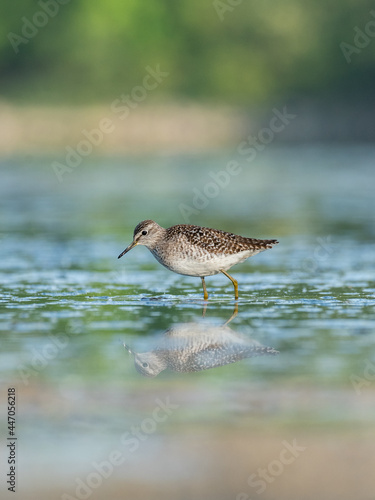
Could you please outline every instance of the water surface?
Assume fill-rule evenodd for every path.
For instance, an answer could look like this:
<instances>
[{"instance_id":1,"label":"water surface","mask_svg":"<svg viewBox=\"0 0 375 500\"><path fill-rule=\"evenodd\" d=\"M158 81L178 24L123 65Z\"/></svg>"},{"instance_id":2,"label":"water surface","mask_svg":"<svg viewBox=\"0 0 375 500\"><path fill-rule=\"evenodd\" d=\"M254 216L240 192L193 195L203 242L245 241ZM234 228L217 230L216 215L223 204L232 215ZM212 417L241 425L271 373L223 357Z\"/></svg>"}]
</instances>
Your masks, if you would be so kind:
<instances>
[{"instance_id":1,"label":"water surface","mask_svg":"<svg viewBox=\"0 0 375 500\"><path fill-rule=\"evenodd\" d=\"M368 472L374 469L375 365L375 300L374 149L367 147L300 147L268 148L254 163L241 162L241 172L219 187L204 208L193 203L232 158L231 154L183 157L89 159L59 183L47 160L36 157L3 160L0 191L1 245L0 376L3 396L10 385L17 387L18 498L62 498L63 493L78 498L90 489L93 498L239 498L366 498L371 498ZM210 299L205 307L199 279L176 275L160 266L145 247L137 247L119 261L116 257L132 239L132 230L140 220L150 218L165 226L186 222L181 203L196 210L187 221L254 237L279 239L280 244L232 269L240 290L237 315L223 328L234 312L233 288L228 279L220 275L206 278ZM180 372L167 367L154 377L141 376L124 344L137 353L154 352L174 330L186 349L199 349L194 342L207 330L225 342L238 341L279 351L274 355L246 356L209 369ZM294 439L302 449L289 465L271 465ZM248 479L262 467L272 472L263 492ZM6 399L2 397L1 429L6 433ZM120 463L111 463L114 451ZM214 359L209 351L205 361Z\"/></svg>"}]
</instances>

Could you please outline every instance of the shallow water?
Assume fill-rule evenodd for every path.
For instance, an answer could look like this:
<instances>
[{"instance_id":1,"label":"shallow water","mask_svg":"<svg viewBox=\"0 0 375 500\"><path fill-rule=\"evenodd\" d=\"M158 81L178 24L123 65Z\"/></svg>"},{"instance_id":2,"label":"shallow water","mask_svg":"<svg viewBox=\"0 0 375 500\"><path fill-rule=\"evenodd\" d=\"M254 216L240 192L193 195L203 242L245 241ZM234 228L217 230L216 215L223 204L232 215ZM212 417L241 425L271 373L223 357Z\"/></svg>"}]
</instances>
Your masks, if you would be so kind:
<instances>
[{"instance_id":1,"label":"shallow water","mask_svg":"<svg viewBox=\"0 0 375 500\"><path fill-rule=\"evenodd\" d=\"M241 172L213 191L207 187L231 159L231 155L89 160L58 182L49 162L33 157L3 160L0 187L1 261L0 335L1 429L6 433L6 387L17 388L18 498L62 498L63 493L80 498L170 498L270 498L371 498L366 471L374 467L375 367L375 278L375 195L374 148L364 147L300 147L267 149L255 163L241 163ZM133 227L142 219L152 218L164 226L185 222L181 203L196 210L187 221L261 238L278 238L281 244L231 269L239 284L238 312L227 326L235 308L232 283L222 275L206 278L210 299L205 306L199 279L176 275L161 267L144 247L137 247L119 261L117 256L131 240ZM135 369L134 356L125 349L124 342L131 351L169 360L155 377L145 377ZM271 465L294 438L306 448L280 469ZM261 467L272 467L264 494L247 479ZM194 204L196 195L215 191L206 206ZM261 351L261 345L279 351L270 356ZM97 467L93 463L107 462L107 472ZM121 458L110 464L116 450ZM4 472L0 485L6 491ZM238 354L245 344L246 354Z\"/></svg>"}]
</instances>

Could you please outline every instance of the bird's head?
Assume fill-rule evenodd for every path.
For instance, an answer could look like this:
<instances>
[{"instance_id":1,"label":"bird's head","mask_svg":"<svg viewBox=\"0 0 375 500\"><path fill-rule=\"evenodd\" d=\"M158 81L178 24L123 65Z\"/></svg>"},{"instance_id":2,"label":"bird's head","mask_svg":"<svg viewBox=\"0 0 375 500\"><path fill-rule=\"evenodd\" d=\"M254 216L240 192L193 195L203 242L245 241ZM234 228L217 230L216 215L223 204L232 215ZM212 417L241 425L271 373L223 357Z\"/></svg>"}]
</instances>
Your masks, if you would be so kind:
<instances>
[{"instance_id":1,"label":"bird's head","mask_svg":"<svg viewBox=\"0 0 375 500\"><path fill-rule=\"evenodd\" d=\"M137 245L144 245L148 248L152 250L165 230L155 222L151 220L144 220L137 225L134 230L132 243L117 257L120 258Z\"/></svg>"}]
</instances>

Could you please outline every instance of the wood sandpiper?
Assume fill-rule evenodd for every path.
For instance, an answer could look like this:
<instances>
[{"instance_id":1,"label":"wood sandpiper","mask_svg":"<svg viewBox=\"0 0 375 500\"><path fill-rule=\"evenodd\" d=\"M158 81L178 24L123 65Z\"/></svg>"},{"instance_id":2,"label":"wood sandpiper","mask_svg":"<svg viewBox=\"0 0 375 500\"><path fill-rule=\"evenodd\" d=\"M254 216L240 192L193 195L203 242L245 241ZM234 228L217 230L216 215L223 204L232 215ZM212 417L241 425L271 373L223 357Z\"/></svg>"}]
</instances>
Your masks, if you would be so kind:
<instances>
[{"instance_id":1,"label":"wood sandpiper","mask_svg":"<svg viewBox=\"0 0 375 500\"><path fill-rule=\"evenodd\" d=\"M217 274L221 272L231 280L234 286L235 300L238 300L238 282L226 272L231 267L262 251L272 248L278 241L274 239L264 240L244 237L220 230L191 225L181 224L165 229L152 220L144 220L135 227L132 242L117 258L120 258L137 245L145 245L160 263L170 270L179 274L201 278L204 294L204 300L208 299L205 277Z\"/></svg>"}]
</instances>

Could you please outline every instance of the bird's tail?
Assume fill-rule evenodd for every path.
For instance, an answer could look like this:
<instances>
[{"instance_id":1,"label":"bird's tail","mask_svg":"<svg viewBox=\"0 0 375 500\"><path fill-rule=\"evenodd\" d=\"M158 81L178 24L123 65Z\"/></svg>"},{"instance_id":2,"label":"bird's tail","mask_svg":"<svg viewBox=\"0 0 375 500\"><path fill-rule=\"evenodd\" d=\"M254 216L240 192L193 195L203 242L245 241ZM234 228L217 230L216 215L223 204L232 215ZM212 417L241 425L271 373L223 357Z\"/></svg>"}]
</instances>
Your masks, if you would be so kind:
<instances>
[{"instance_id":1,"label":"bird's tail","mask_svg":"<svg viewBox=\"0 0 375 500\"><path fill-rule=\"evenodd\" d=\"M265 240L261 239L256 239L248 238L250 246L257 249L262 250L270 249L275 245L279 243L278 240L274 239Z\"/></svg>"}]
</instances>

